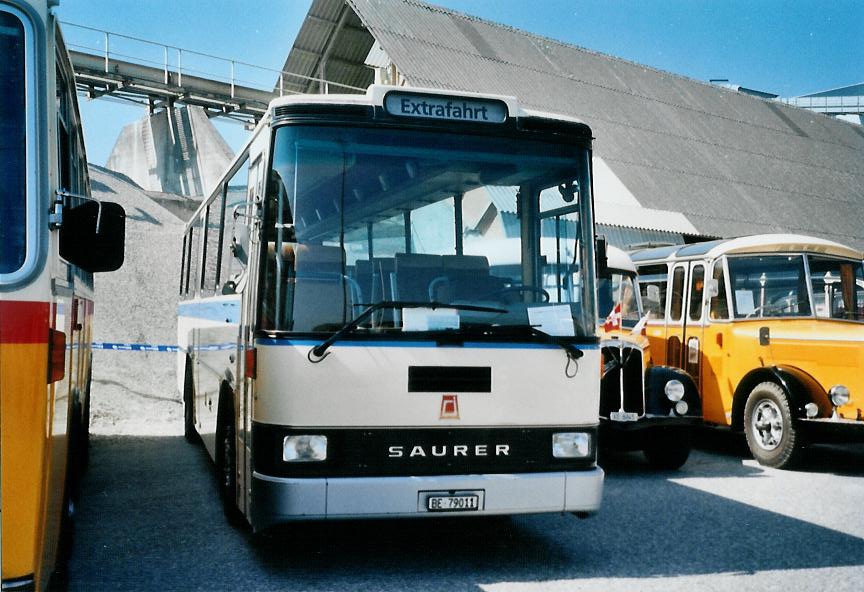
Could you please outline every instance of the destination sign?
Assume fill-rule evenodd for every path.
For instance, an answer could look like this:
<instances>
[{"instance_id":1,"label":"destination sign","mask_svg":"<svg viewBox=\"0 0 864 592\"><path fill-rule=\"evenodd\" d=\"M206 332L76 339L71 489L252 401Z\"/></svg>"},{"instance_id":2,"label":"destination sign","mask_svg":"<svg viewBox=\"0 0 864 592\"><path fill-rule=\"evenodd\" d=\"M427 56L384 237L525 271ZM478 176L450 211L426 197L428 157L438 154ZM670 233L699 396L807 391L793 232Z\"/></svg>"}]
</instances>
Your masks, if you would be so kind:
<instances>
[{"instance_id":1,"label":"destination sign","mask_svg":"<svg viewBox=\"0 0 864 592\"><path fill-rule=\"evenodd\" d=\"M429 95L420 95L398 92L390 92L385 96L384 103L385 110L393 116L484 123L505 123L508 114L506 104L501 101Z\"/></svg>"}]
</instances>

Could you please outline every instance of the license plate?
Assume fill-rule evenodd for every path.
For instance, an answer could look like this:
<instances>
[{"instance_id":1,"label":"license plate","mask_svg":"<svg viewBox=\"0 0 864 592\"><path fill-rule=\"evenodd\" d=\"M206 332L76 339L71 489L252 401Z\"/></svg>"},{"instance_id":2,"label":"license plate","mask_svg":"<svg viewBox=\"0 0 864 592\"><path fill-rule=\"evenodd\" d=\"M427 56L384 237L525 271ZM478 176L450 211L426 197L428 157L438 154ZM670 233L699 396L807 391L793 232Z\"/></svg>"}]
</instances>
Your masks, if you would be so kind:
<instances>
[{"instance_id":1,"label":"license plate","mask_svg":"<svg viewBox=\"0 0 864 592\"><path fill-rule=\"evenodd\" d=\"M450 496L429 496L427 499L427 510L431 512L466 511L474 511L479 509L479 496L475 495L454 495Z\"/></svg>"},{"instance_id":2,"label":"license plate","mask_svg":"<svg viewBox=\"0 0 864 592\"><path fill-rule=\"evenodd\" d=\"M639 414L632 412L614 411L610 413L610 418L612 421L625 422L633 422L639 420Z\"/></svg>"}]
</instances>

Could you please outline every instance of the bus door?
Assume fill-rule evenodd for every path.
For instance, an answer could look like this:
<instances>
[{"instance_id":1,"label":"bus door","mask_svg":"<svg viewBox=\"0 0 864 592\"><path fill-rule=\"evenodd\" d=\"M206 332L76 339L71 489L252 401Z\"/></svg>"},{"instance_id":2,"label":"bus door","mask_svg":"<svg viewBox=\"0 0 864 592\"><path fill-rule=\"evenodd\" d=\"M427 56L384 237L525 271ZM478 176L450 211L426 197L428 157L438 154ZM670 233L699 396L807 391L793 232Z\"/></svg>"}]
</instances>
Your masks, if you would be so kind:
<instances>
[{"instance_id":1,"label":"bus door","mask_svg":"<svg viewBox=\"0 0 864 592\"><path fill-rule=\"evenodd\" d=\"M261 227L256 225L263 210L265 168L260 154L249 166L246 207L249 243L247 247L249 255L246 273L245 288L241 294L239 348L237 359L237 371L235 381L235 404L236 452L237 472L245 482L235 489L238 507L248 514L249 508L249 500L247 493L251 487L252 466L251 455L251 425L253 392L256 360L254 350L254 330L257 322L256 305L258 298L258 267L257 263L260 259L260 241L256 237Z\"/></svg>"},{"instance_id":2,"label":"bus door","mask_svg":"<svg viewBox=\"0 0 864 592\"><path fill-rule=\"evenodd\" d=\"M669 289L669 306L666 329L666 364L684 369L691 375L698 386L699 382L702 339L703 302L705 278L705 265L701 262L684 262L673 265Z\"/></svg>"},{"instance_id":3,"label":"bus door","mask_svg":"<svg viewBox=\"0 0 864 592\"><path fill-rule=\"evenodd\" d=\"M719 425L728 425L731 421L732 392L728 386L730 369L727 361L732 343L729 302L725 269L725 260L721 258L706 266L709 278L705 283L705 299L707 303L707 316L704 322L699 388L703 406L703 416L706 421Z\"/></svg>"},{"instance_id":4,"label":"bus door","mask_svg":"<svg viewBox=\"0 0 864 592\"><path fill-rule=\"evenodd\" d=\"M666 309L665 338L665 365L677 367L682 367L682 345L685 335L684 314L686 282L688 267L688 263L677 263L672 266L669 273L668 302Z\"/></svg>"}]
</instances>

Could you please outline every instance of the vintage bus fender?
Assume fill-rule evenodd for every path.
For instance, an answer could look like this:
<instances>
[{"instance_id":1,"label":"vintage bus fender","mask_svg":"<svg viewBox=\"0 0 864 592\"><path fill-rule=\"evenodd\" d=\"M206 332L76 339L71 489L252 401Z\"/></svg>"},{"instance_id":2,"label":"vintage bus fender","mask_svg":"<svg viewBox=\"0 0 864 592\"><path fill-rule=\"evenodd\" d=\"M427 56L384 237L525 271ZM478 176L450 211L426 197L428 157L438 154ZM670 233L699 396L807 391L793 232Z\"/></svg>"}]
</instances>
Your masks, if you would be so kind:
<instances>
[{"instance_id":1,"label":"vintage bus fender","mask_svg":"<svg viewBox=\"0 0 864 592\"><path fill-rule=\"evenodd\" d=\"M800 369L792 366L772 366L753 370L743 378L736 389L733 400L732 419L731 427L735 430L743 430L744 412L747 398L754 387L763 382L772 382L780 385L790 397L792 408L793 416L798 419L806 417L805 405L811 402L815 403L819 408L819 417L830 417L833 411L833 407L827 393L817 380L807 373Z\"/></svg>"},{"instance_id":2,"label":"vintage bus fender","mask_svg":"<svg viewBox=\"0 0 864 592\"><path fill-rule=\"evenodd\" d=\"M691 376L683 370L675 367L667 366L651 366L645 372L645 397L646 413L668 415L672 408L672 404L665 395L664 388L667 382L674 379L679 381L685 386L685 393L683 399L688 405L687 417L702 417L701 401L698 390Z\"/></svg>"}]
</instances>

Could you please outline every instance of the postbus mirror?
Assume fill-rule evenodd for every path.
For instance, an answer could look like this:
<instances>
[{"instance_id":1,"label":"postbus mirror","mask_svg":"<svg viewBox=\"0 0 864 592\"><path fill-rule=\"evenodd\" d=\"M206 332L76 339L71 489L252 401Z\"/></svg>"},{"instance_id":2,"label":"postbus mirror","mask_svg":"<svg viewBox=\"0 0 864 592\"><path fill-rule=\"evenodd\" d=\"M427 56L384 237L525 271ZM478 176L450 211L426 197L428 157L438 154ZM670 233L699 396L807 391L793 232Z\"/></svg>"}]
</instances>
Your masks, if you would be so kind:
<instances>
[{"instance_id":1,"label":"postbus mirror","mask_svg":"<svg viewBox=\"0 0 864 592\"><path fill-rule=\"evenodd\" d=\"M63 212L63 220L60 229L60 254L65 260L90 272L100 272L115 271L123 265L125 254L125 222L126 216L123 207L116 203L110 202L87 201Z\"/></svg>"},{"instance_id":2,"label":"postbus mirror","mask_svg":"<svg viewBox=\"0 0 864 592\"><path fill-rule=\"evenodd\" d=\"M607 249L607 240L605 236L601 235L596 237L595 242L596 271L598 278L609 278L610 274L608 266Z\"/></svg>"},{"instance_id":3,"label":"postbus mirror","mask_svg":"<svg viewBox=\"0 0 864 592\"><path fill-rule=\"evenodd\" d=\"M706 279L705 288L706 292L709 298L713 298L719 296L719 280L712 278L707 280Z\"/></svg>"}]
</instances>

